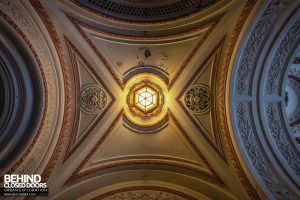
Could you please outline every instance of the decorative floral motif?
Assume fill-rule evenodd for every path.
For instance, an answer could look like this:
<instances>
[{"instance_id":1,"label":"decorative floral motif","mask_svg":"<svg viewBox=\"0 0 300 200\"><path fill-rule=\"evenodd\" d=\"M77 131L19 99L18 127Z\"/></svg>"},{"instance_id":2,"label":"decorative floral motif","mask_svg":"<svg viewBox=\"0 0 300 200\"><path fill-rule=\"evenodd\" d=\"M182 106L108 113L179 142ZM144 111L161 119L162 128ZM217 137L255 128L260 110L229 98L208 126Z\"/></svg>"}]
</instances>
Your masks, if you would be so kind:
<instances>
[{"instance_id":1,"label":"decorative floral motif","mask_svg":"<svg viewBox=\"0 0 300 200\"><path fill-rule=\"evenodd\" d=\"M255 67L256 58L257 58L266 38L266 36L271 28L274 22L285 7L287 2L283 1L276 3L271 3L261 16L259 23L256 24L247 42L242 55L240 66L238 70L236 84L236 90L238 95L244 95L248 93L250 80L252 78Z\"/></svg>"},{"instance_id":2,"label":"decorative floral motif","mask_svg":"<svg viewBox=\"0 0 300 200\"><path fill-rule=\"evenodd\" d=\"M237 105L236 112L237 117L238 115L238 127L244 147L247 151L250 159L252 163L258 174L259 174L265 185L273 195L275 199L281 199L292 200L293 198L289 193L282 185L273 172L265 158L257 142L254 131L252 128L254 126L250 122L249 117L248 108L246 103L241 103Z\"/></svg>"},{"instance_id":3,"label":"decorative floral motif","mask_svg":"<svg viewBox=\"0 0 300 200\"><path fill-rule=\"evenodd\" d=\"M300 161L298 153L297 155L297 150L293 148L294 147L290 145L289 140L286 135L284 131L283 125L280 123L285 120L280 119L279 115L279 111L280 105L276 105L275 103L271 103L267 105L267 109L268 125L272 136L284 158L286 159L288 164L294 171L297 175L300 175Z\"/></svg>"},{"instance_id":4,"label":"decorative floral motif","mask_svg":"<svg viewBox=\"0 0 300 200\"><path fill-rule=\"evenodd\" d=\"M104 90L103 90L97 86L93 85L90 85L82 90L81 95L81 106L83 110L89 113L94 114L99 112L106 106L107 102L107 95Z\"/></svg>"},{"instance_id":5,"label":"decorative floral motif","mask_svg":"<svg viewBox=\"0 0 300 200\"><path fill-rule=\"evenodd\" d=\"M187 107L188 108L193 112L197 114L202 114L206 112L211 106L211 96L210 92L207 87L206 87L202 85L195 85L187 91L184 97L184 102Z\"/></svg>"},{"instance_id":6,"label":"decorative floral motif","mask_svg":"<svg viewBox=\"0 0 300 200\"><path fill-rule=\"evenodd\" d=\"M241 48L241 54L238 60L237 67L234 71L234 91L231 95L234 119L235 133L238 138L245 155L249 161L252 170L256 172L262 184L272 199L296 199L287 187L282 182L276 170L271 166L273 165L268 158L268 154L266 150L269 148L260 138L263 134L271 135L275 145L270 147L272 151L277 147L281 155L275 155L281 158L284 167L288 164L295 172L299 169L293 166L298 163L298 158L289 158L296 155L293 153L289 155L286 154L290 147L286 146L289 141L287 139L288 133L285 129L281 111L277 110L276 118L274 118L272 111L265 106L265 116L261 116L260 120L264 121L269 127L261 127L258 118L254 113L262 114L252 105L261 105L271 101L281 105L282 97L274 92L279 91L278 81L281 81L284 74L284 63L287 58L286 53L290 55L291 51L295 49L290 41L298 41L292 37L297 37L298 33L292 33L297 25L293 25L283 38L277 38L280 45L275 47L274 54L268 52L268 54L261 54L262 50L266 48L266 43L272 35L270 31L275 30L276 22L280 20L281 15L290 1L270 1L267 6L257 18L252 28L247 35L246 39ZM272 57L273 64L269 67L268 65L269 70L264 72L261 71L264 67L259 59L268 57ZM261 96L258 89L256 89L259 84L267 95L272 93L272 96ZM279 61L276 52L285 51ZM256 82L257 77L261 78L261 82ZM274 139L277 135L279 138ZM270 70L274 65L274 69ZM273 120L271 123L269 119ZM294 45L298 44L294 42Z\"/></svg>"}]
</instances>

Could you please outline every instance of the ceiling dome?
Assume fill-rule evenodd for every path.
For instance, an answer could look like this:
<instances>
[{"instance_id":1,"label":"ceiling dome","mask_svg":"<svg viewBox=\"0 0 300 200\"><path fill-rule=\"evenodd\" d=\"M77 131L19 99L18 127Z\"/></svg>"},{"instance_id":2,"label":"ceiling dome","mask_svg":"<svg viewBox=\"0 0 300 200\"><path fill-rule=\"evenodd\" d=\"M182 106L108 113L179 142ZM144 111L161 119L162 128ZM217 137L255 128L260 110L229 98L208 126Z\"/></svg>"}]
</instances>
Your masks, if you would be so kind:
<instances>
[{"instance_id":1,"label":"ceiling dome","mask_svg":"<svg viewBox=\"0 0 300 200\"><path fill-rule=\"evenodd\" d=\"M47 183L49 199L148 199L167 200L220 199L224 200L243 199L300 199L300 147L297 132L300 100L298 75L300 42L300 1L233 0L229 1L201 0L67 0L52 1L42 0L20 1L0 0L0 174L40 175L42 183Z\"/></svg>"},{"instance_id":2,"label":"ceiling dome","mask_svg":"<svg viewBox=\"0 0 300 200\"><path fill-rule=\"evenodd\" d=\"M26 48L22 44L7 28L0 24L1 29L0 34L0 159L0 169L10 164L27 145L32 139L36 131L43 109L43 88L41 78L36 65Z\"/></svg>"},{"instance_id":3,"label":"ceiling dome","mask_svg":"<svg viewBox=\"0 0 300 200\"><path fill-rule=\"evenodd\" d=\"M278 7L270 4L268 8L258 15L252 25L248 30L240 47L236 62L233 67L231 79L230 97L232 124L235 131L236 140L247 164L252 172L264 187L266 193L270 199L293 199L299 190L292 190L291 188L299 188L300 166L299 146L296 141L295 135L291 130L297 128L292 124L297 120L299 113L299 87L297 75L291 73L291 68L295 70L299 67L294 60L297 60L297 54L299 47L300 33L299 13L295 13L291 10L284 14L291 16L291 20L280 26L278 22L283 19L273 16L269 13L280 13L285 4L281 2ZM278 173L279 169L283 171L285 175Z\"/></svg>"},{"instance_id":4,"label":"ceiling dome","mask_svg":"<svg viewBox=\"0 0 300 200\"><path fill-rule=\"evenodd\" d=\"M168 20L184 16L198 11L202 9L213 2L215 0L168 0L164 1L152 0L141 0L143 1L135 0L118 1L114 0L79 0L75 2L81 6L86 7L93 11L112 17L130 21L138 21L143 22Z\"/></svg>"}]
</instances>

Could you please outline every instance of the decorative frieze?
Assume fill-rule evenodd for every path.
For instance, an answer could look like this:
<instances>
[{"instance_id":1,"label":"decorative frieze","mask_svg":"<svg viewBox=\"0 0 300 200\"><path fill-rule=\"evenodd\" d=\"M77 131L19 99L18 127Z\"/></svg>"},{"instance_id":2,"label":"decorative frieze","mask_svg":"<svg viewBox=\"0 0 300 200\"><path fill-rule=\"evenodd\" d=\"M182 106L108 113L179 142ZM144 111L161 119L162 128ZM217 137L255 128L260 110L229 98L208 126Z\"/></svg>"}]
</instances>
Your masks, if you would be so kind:
<instances>
[{"instance_id":1,"label":"decorative frieze","mask_svg":"<svg viewBox=\"0 0 300 200\"><path fill-rule=\"evenodd\" d=\"M274 103L270 103L266 105L266 106L269 131L271 134L273 139L277 145L278 148L281 153L287 162L290 168L292 168L297 175L300 175L300 161L299 156L296 149L294 149L290 142L286 132L286 130L283 125L284 120L280 118L279 111L279 110L281 106L282 105Z\"/></svg>"},{"instance_id":2,"label":"decorative frieze","mask_svg":"<svg viewBox=\"0 0 300 200\"><path fill-rule=\"evenodd\" d=\"M274 3L274 2L269 4L269 5L262 14L260 18L253 28L252 32L247 41L243 50L239 66L235 83L236 87L236 93L239 95L244 95L248 94L251 81L249 80L252 78L256 65L257 58L262 48L272 26L277 18L284 9L287 2L282 2Z\"/></svg>"},{"instance_id":3,"label":"decorative frieze","mask_svg":"<svg viewBox=\"0 0 300 200\"><path fill-rule=\"evenodd\" d=\"M239 103L236 107L235 111L237 118L237 122L240 135L243 145L252 164L256 171L259 175L267 188L271 193L275 199L293 199L287 190L283 186L282 184L275 175L268 162L265 158L264 153L263 153L255 135L256 135L255 131L254 126L251 122L252 120L249 114L249 106L245 103Z\"/></svg>"}]
</instances>

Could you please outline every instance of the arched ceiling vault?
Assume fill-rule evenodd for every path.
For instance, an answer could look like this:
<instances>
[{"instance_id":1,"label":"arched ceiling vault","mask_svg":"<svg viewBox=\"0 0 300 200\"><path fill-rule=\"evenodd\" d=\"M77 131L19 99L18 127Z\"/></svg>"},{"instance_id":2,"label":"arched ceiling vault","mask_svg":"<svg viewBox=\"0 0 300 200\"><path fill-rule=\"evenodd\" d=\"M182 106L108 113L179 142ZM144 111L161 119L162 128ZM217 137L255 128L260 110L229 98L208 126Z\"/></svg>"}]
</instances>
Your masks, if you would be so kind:
<instances>
[{"instance_id":1,"label":"arched ceiling vault","mask_svg":"<svg viewBox=\"0 0 300 200\"><path fill-rule=\"evenodd\" d=\"M34 66L35 71L30 73L32 82L40 87L26 86L34 98L27 100L28 104L36 104L38 112L32 115L27 137L19 130L10 141L1 131L0 142L12 141L22 140L10 160L4 159L15 149L0 147L6 150L1 153L1 174L40 174L49 187L49 199L142 199L272 199L296 199L300 197L299 184L299 83L299 12L299 3L294 1L232 0L190 0L144 1L124 0L120 1L108 0L99 1L95 0L38 0L18 1L0 0L0 24L22 45L23 57L14 57L20 64L24 60ZM10 93L9 84L2 84L8 77L0 74L0 103L8 102ZM13 45L5 41L5 35L1 28L0 35L1 48L14 49ZM13 61L0 54L2 72ZM0 128L9 111L0 107ZM22 120L22 114L17 113L10 120Z\"/></svg>"}]
</instances>

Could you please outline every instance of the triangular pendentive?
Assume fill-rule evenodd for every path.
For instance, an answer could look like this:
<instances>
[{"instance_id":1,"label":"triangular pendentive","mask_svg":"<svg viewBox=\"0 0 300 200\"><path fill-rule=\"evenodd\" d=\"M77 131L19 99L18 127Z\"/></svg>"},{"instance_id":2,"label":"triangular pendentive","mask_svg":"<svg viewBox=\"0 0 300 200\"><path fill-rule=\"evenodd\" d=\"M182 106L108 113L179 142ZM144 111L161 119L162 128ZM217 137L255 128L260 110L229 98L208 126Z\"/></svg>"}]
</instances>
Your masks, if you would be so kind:
<instances>
[{"instance_id":1,"label":"triangular pendentive","mask_svg":"<svg viewBox=\"0 0 300 200\"><path fill-rule=\"evenodd\" d=\"M221 137L216 125L215 124L216 113L214 104L216 103L214 98L216 89L215 81L216 79L216 72L219 65L222 50L225 38L225 36L217 45L199 67L180 93L177 98L177 101L194 124L202 135L206 138L208 142L217 152L224 160L226 160L221 140ZM189 100L194 97L196 99ZM205 100L207 98L210 100Z\"/></svg>"},{"instance_id":2,"label":"triangular pendentive","mask_svg":"<svg viewBox=\"0 0 300 200\"><path fill-rule=\"evenodd\" d=\"M105 67L109 70L121 87L123 87L123 83L119 80L121 75L132 67L150 64L151 65L160 67L170 74L170 88L175 82L179 75L214 29L222 17L224 15L221 15L206 21L198 27L192 30L173 35L165 35L153 37L141 36L132 36L107 32L99 29L89 24L85 23L67 15L70 20L81 34L103 63ZM184 37L184 40L179 38Z\"/></svg>"},{"instance_id":3,"label":"triangular pendentive","mask_svg":"<svg viewBox=\"0 0 300 200\"><path fill-rule=\"evenodd\" d=\"M74 99L76 102L76 107L74 115L73 126L70 139L67 148L65 156L65 160L70 156L89 134L93 129L99 122L107 112L115 100L115 98L97 73L80 53L78 49L65 37L65 39L69 53L74 77L75 78L73 90L75 91ZM94 98L89 99L93 95ZM99 101L102 97L102 102Z\"/></svg>"},{"instance_id":4,"label":"triangular pendentive","mask_svg":"<svg viewBox=\"0 0 300 200\"><path fill-rule=\"evenodd\" d=\"M170 112L171 121L169 126L158 133L152 134L142 134L134 133L122 126L122 112L115 119L110 126L97 143L68 180L67 183L74 181L74 180L92 173L100 173L104 170L108 170L114 168L114 171L126 166L126 169L148 169L148 168L160 170L173 171L179 173L182 171L193 174L200 177L205 177L220 184L224 184L223 182L191 139Z\"/></svg>"}]
</instances>

